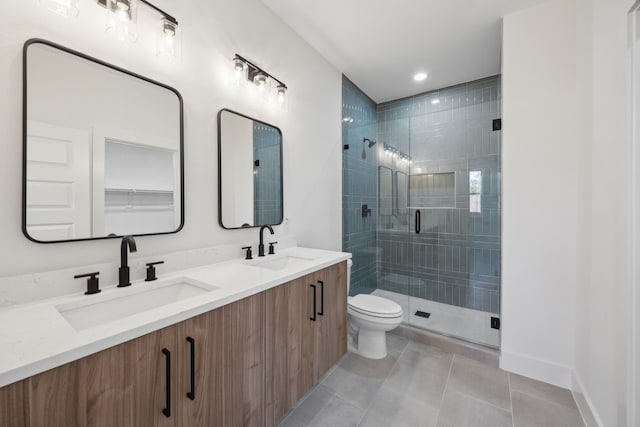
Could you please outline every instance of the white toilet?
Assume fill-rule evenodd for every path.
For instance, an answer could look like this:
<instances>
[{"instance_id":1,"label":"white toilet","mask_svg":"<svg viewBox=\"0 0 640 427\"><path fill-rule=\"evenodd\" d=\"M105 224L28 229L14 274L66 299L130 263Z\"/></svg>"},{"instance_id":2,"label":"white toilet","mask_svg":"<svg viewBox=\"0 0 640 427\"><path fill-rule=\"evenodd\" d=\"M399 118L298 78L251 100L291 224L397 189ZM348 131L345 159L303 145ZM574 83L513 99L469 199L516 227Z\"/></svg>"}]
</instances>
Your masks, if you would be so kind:
<instances>
[{"instance_id":1,"label":"white toilet","mask_svg":"<svg viewBox=\"0 0 640 427\"><path fill-rule=\"evenodd\" d=\"M400 305L390 300L372 295L364 294L348 297L349 341L355 352L364 357L372 359L381 359L387 356L386 340L386 332L398 327L402 321L403 311ZM352 261L348 259L347 284L350 289L350 278Z\"/></svg>"}]
</instances>

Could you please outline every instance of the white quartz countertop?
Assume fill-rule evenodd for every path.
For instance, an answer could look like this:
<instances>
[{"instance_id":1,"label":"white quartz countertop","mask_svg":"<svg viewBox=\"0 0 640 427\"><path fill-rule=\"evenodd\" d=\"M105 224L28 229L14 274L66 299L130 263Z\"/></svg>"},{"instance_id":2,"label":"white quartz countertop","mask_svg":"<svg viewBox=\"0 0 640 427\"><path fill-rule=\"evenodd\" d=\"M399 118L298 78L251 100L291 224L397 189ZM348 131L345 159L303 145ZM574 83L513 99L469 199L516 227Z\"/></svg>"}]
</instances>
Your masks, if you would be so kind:
<instances>
[{"instance_id":1,"label":"white quartz countertop","mask_svg":"<svg viewBox=\"0 0 640 427\"><path fill-rule=\"evenodd\" d=\"M351 258L349 253L296 247L283 250L276 254L250 260L236 259L160 276L157 282L134 281L128 288L104 287L101 293L95 295L73 294L30 303L0 308L0 350L0 387L59 366L225 305ZM83 304L93 298L97 301L139 293L144 288L179 280L203 283L216 289L174 302L145 310L119 319L83 329L71 325L56 307ZM271 268L260 267L263 262L271 263ZM293 258L291 262L287 263L285 258Z\"/></svg>"}]
</instances>

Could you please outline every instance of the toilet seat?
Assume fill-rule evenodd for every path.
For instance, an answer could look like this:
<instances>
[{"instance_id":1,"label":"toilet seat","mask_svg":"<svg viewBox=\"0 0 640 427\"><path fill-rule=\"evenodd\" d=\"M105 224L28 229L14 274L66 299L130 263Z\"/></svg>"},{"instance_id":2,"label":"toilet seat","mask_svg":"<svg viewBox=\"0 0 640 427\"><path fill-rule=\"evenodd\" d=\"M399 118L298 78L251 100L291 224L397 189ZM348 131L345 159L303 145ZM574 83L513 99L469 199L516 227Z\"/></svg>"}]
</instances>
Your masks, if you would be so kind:
<instances>
[{"instance_id":1,"label":"toilet seat","mask_svg":"<svg viewBox=\"0 0 640 427\"><path fill-rule=\"evenodd\" d=\"M372 295L366 294L359 294L348 299L348 307L354 311L361 314L373 317L382 318L396 318L402 316L402 309L400 305L390 300Z\"/></svg>"}]
</instances>

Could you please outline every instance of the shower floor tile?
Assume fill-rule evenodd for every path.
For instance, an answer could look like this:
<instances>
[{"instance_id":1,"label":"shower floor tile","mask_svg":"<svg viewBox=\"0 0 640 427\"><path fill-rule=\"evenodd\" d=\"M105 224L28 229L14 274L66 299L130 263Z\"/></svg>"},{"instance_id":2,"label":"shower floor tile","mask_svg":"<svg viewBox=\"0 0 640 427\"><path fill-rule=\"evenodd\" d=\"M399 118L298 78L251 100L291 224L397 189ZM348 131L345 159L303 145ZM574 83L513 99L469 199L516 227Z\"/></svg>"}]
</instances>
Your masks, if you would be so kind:
<instances>
[{"instance_id":1,"label":"shower floor tile","mask_svg":"<svg viewBox=\"0 0 640 427\"><path fill-rule=\"evenodd\" d=\"M403 322L409 325L472 342L495 348L499 348L500 341L499 330L491 328L491 317L500 317L496 314L449 305L385 290L377 289L371 294L389 299L396 302L402 307L404 314ZM430 313L429 319L414 314L418 310Z\"/></svg>"},{"instance_id":2,"label":"shower floor tile","mask_svg":"<svg viewBox=\"0 0 640 427\"><path fill-rule=\"evenodd\" d=\"M369 360L351 352L313 389L283 418L278 426L379 427L447 427L570 426L585 426L570 391L500 370L490 361L497 358L497 352L486 349L480 354L475 346L456 340L433 335L429 340L430 344L410 340L395 334L386 334L394 353L381 360Z\"/></svg>"}]
</instances>

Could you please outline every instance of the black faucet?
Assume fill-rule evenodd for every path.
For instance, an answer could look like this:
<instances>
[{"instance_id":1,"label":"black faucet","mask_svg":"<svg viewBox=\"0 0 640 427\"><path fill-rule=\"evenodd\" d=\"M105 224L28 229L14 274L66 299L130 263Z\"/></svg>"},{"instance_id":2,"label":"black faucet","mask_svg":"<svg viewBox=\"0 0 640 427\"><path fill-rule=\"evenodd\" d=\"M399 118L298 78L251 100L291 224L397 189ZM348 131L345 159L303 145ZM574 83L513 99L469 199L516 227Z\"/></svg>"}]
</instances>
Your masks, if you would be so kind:
<instances>
[{"instance_id":1,"label":"black faucet","mask_svg":"<svg viewBox=\"0 0 640 427\"><path fill-rule=\"evenodd\" d=\"M273 236L274 232L271 226L266 224L260 228L260 238L258 252L258 256L260 257L265 256L264 249L264 245L263 232L265 228L267 228Z\"/></svg>"},{"instance_id":2,"label":"black faucet","mask_svg":"<svg viewBox=\"0 0 640 427\"><path fill-rule=\"evenodd\" d=\"M135 241L133 236L123 236L121 244L121 265L119 269L119 282L118 287L126 287L131 285L130 278L130 269L128 265L128 251L135 253L137 250Z\"/></svg>"}]
</instances>

